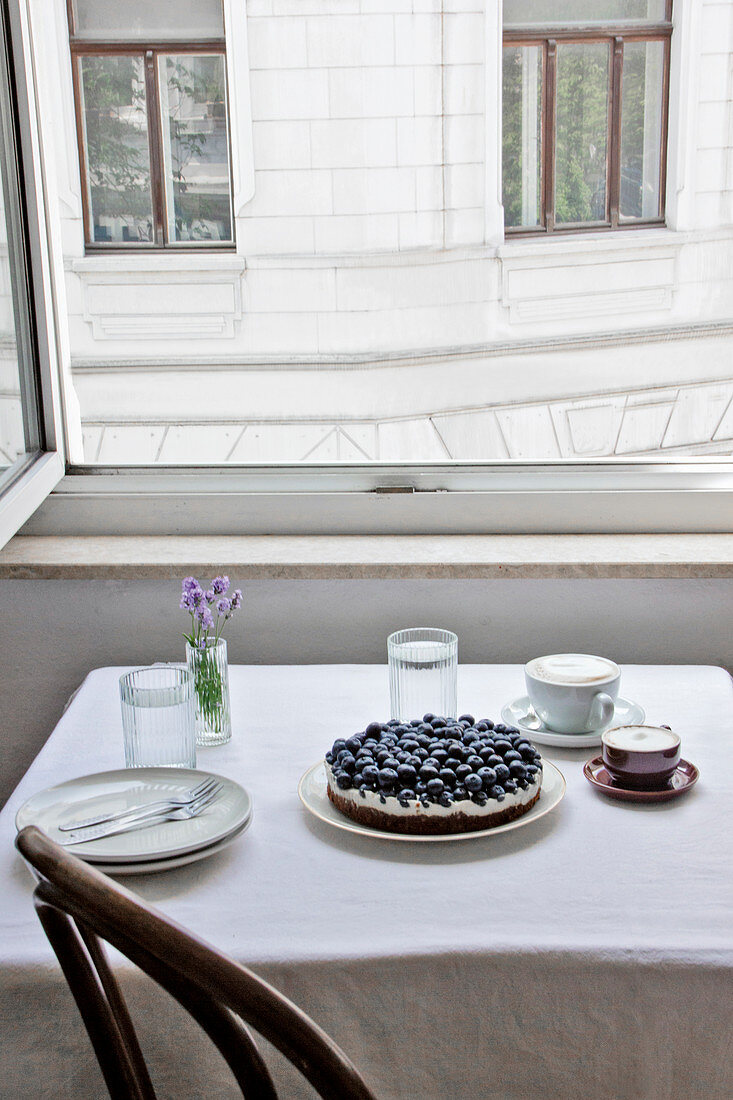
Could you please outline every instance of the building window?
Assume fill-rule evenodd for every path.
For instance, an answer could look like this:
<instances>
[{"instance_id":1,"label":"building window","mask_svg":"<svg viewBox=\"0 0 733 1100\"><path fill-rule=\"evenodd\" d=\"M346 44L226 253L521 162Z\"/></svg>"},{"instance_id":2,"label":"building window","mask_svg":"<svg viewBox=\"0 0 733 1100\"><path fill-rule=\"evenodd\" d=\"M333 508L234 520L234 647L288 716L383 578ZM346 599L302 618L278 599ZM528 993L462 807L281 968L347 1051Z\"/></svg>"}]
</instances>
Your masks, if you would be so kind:
<instances>
[{"instance_id":1,"label":"building window","mask_svg":"<svg viewBox=\"0 0 733 1100\"><path fill-rule=\"evenodd\" d=\"M504 0L503 99L503 199L506 231L511 234L629 228L663 223L672 0Z\"/></svg>"},{"instance_id":2,"label":"building window","mask_svg":"<svg viewBox=\"0 0 733 1100\"><path fill-rule=\"evenodd\" d=\"M231 247L234 241L226 82L226 60L221 0L155 0L132 0L124 5L107 0L69 0L69 18L87 248Z\"/></svg>"}]
</instances>

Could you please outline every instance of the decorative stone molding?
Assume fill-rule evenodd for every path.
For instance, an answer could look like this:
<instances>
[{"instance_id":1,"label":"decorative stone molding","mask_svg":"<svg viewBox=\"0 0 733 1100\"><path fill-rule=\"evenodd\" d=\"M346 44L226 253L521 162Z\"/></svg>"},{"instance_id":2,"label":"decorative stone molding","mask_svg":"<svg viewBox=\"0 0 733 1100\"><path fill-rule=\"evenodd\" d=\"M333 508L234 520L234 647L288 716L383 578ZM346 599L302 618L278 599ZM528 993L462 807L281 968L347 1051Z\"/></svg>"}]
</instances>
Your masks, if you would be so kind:
<instances>
[{"instance_id":1,"label":"decorative stone molding","mask_svg":"<svg viewBox=\"0 0 733 1100\"><path fill-rule=\"evenodd\" d=\"M81 282L84 320L90 325L95 340L155 340L181 336L193 339L235 336L236 324L242 317L242 277L245 267L244 258L232 256L167 256L161 257L116 257L88 258L72 262L71 268Z\"/></svg>"},{"instance_id":2,"label":"decorative stone molding","mask_svg":"<svg viewBox=\"0 0 733 1100\"><path fill-rule=\"evenodd\" d=\"M671 309L676 275L676 262L683 241L673 240L671 235L647 243L642 250L638 246L642 241L609 239L579 242L576 238L528 245L523 242L508 243L499 249L501 268L501 301L513 323L532 323L575 318L626 316L630 313L667 311Z\"/></svg>"}]
</instances>

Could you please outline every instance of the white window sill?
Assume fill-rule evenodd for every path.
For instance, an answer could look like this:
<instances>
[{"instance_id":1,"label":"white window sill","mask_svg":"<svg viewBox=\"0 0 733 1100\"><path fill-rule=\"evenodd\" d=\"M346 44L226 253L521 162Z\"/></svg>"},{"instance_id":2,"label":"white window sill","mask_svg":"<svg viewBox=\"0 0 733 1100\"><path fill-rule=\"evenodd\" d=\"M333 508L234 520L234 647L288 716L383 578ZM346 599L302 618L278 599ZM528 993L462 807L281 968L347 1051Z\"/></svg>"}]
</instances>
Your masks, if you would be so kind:
<instances>
[{"instance_id":1,"label":"white window sill","mask_svg":"<svg viewBox=\"0 0 733 1100\"><path fill-rule=\"evenodd\" d=\"M78 275L102 274L117 275L160 272L238 272L246 270L245 258L231 251L211 252L207 251L195 252L179 252L162 250L150 253L137 251L126 254L119 252L108 254L94 254L71 260L67 265L69 270Z\"/></svg>"},{"instance_id":2,"label":"white window sill","mask_svg":"<svg viewBox=\"0 0 733 1100\"><path fill-rule=\"evenodd\" d=\"M551 234L534 237L507 237L503 243L496 248L496 255L501 259L540 258L546 256L557 258L558 254L570 254L575 255L603 253L607 254L635 252L654 247L679 248L695 235L675 231L667 227L657 226L645 229Z\"/></svg>"},{"instance_id":3,"label":"white window sill","mask_svg":"<svg viewBox=\"0 0 733 1100\"><path fill-rule=\"evenodd\" d=\"M16 536L0 553L0 579L173 579L189 573L227 571L242 581L270 579L305 580L344 579L596 579L639 578L722 579L733 577L733 534L664 534L658 535L370 536Z\"/></svg>"}]
</instances>

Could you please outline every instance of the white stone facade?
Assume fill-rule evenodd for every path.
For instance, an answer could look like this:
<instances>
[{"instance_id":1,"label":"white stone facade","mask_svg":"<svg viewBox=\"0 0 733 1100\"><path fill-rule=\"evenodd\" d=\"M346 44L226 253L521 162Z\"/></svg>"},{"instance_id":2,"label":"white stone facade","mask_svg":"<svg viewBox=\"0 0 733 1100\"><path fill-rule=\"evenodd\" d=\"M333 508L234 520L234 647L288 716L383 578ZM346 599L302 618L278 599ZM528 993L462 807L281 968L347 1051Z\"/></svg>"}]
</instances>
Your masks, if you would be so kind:
<instances>
[{"instance_id":1,"label":"white stone facade","mask_svg":"<svg viewBox=\"0 0 733 1100\"><path fill-rule=\"evenodd\" d=\"M80 407L86 462L254 462L548 458L661 453L731 453L733 447L733 0L675 0L672 59L666 228L504 241L500 198L500 95L501 5L485 0L246 0L225 0L235 194L236 250L224 254L85 255L64 0L32 0L43 114L66 272L66 308L72 373Z\"/></svg>"}]
</instances>

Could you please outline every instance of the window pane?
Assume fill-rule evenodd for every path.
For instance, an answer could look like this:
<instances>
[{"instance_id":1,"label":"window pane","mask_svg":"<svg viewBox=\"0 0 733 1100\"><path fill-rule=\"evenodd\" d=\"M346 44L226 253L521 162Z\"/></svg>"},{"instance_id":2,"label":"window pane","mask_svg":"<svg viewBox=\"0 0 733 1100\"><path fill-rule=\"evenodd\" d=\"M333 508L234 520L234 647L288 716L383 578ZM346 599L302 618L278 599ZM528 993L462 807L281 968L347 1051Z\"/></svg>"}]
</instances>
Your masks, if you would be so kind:
<instances>
[{"instance_id":1,"label":"window pane","mask_svg":"<svg viewBox=\"0 0 733 1100\"><path fill-rule=\"evenodd\" d=\"M658 22L666 20L666 0L504 0L504 26L522 25L538 25L554 26L572 24L589 24L599 22Z\"/></svg>"},{"instance_id":2,"label":"window pane","mask_svg":"<svg viewBox=\"0 0 733 1100\"><path fill-rule=\"evenodd\" d=\"M159 40L223 37L224 33L221 0L154 0L125 0L124 4L116 0L74 0L74 28L76 37L91 40L117 39L123 41L140 39Z\"/></svg>"},{"instance_id":3,"label":"window pane","mask_svg":"<svg viewBox=\"0 0 733 1100\"><path fill-rule=\"evenodd\" d=\"M622 88L621 141L620 217L626 219L643 218L657 218L660 214L660 176L661 162L664 43L657 42L626 42L624 46Z\"/></svg>"},{"instance_id":4,"label":"window pane","mask_svg":"<svg viewBox=\"0 0 733 1100\"><path fill-rule=\"evenodd\" d=\"M604 221L606 217L606 168L610 49L606 43L560 43L557 47L557 81L555 183L555 223L576 223Z\"/></svg>"},{"instance_id":5,"label":"window pane","mask_svg":"<svg viewBox=\"0 0 733 1100\"><path fill-rule=\"evenodd\" d=\"M84 135L87 170L87 192L94 242L150 242L154 241L144 70L144 59L139 56L84 56L80 57Z\"/></svg>"},{"instance_id":6,"label":"window pane","mask_svg":"<svg viewBox=\"0 0 733 1100\"><path fill-rule=\"evenodd\" d=\"M169 241L232 241L232 228L224 56L220 55L184 55L160 57L159 81L161 92L161 101L166 201Z\"/></svg>"},{"instance_id":7,"label":"window pane","mask_svg":"<svg viewBox=\"0 0 733 1100\"><path fill-rule=\"evenodd\" d=\"M542 223L541 141L542 49L538 46L504 48L503 54L503 199L506 227L524 226L533 227Z\"/></svg>"},{"instance_id":8,"label":"window pane","mask_svg":"<svg viewBox=\"0 0 733 1100\"><path fill-rule=\"evenodd\" d=\"M25 438L20 375L17 351L13 294L3 193L0 189L0 473L25 455L28 449Z\"/></svg>"}]
</instances>

